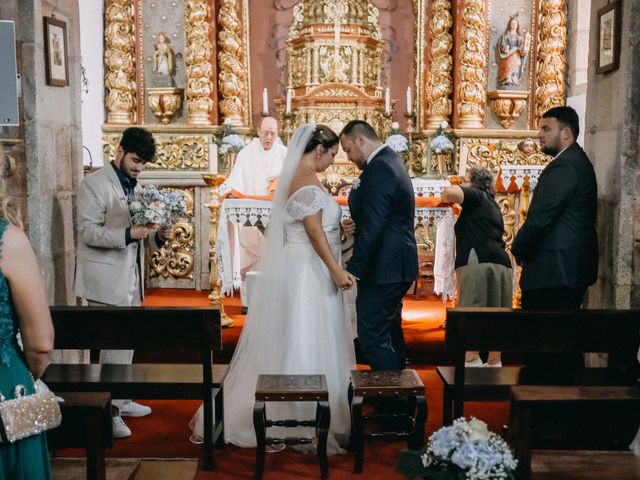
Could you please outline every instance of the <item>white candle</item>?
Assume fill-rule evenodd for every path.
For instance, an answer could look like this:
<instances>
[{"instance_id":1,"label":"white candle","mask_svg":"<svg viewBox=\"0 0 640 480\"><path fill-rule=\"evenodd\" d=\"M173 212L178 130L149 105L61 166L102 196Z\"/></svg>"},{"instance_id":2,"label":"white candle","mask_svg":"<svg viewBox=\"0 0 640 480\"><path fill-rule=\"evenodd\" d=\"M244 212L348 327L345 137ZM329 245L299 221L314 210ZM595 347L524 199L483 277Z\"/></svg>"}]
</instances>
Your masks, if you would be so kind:
<instances>
[{"instance_id":1,"label":"white candle","mask_svg":"<svg viewBox=\"0 0 640 480\"><path fill-rule=\"evenodd\" d=\"M385 112L386 114L390 114L391 110L390 99L390 90L388 86L385 91Z\"/></svg>"},{"instance_id":2,"label":"white candle","mask_svg":"<svg viewBox=\"0 0 640 480\"><path fill-rule=\"evenodd\" d=\"M266 86L263 90L263 94L262 98L263 102L263 107L262 109L263 113L267 114L268 112L268 92Z\"/></svg>"},{"instance_id":3,"label":"white candle","mask_svg":"<svg viewBox=\"0 0 640 480\"><path fill-rule=\"evenodd\" d=\"M406 98L406 105L407 113L410 114L412 113L412 95L411 88L409 87L407 87Z\"/></svg>"},{"instance_id":4,"label":"white candle","mask_svg":"<svg viewBox=\"0 0 640 480\"><path fill-rule=\"evenodd\" d=\"M286 113L289 114L291 113L292 101L292 88L288 86L286 96Z\"/></svg>"}]
</instances>

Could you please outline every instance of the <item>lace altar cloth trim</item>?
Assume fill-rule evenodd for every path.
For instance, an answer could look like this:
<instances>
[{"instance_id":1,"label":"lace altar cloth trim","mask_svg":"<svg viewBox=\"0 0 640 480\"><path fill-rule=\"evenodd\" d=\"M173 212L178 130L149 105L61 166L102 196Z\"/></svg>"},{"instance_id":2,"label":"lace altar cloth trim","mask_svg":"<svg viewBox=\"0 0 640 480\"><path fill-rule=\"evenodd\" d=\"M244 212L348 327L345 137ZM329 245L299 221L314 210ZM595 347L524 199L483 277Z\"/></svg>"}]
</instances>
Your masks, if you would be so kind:
<instances>
[{"instance_id":1,"label":"lace altar cloth trim","mask_svg":"<svg viewBox=\"0 0 640 480\"><path fill-rule=\"evenodd\" d=\"M529 165L501 165L501 174L500 174L502 183L505 189L508 189L511 182L511 178L513 177L518 189L521 189L525 178L529 177L530 187L532 191L535 189L540 175L545 166Z\"/></svg>"}]
</instances>

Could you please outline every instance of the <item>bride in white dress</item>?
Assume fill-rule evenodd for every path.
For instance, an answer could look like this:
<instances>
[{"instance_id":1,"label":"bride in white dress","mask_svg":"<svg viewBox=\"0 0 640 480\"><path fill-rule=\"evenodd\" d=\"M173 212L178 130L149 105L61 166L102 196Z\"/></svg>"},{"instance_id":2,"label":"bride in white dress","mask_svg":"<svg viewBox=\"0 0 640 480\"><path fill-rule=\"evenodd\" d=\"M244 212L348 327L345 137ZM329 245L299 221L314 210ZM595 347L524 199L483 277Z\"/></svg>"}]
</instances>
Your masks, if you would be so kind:
<instances>
[{"instance_id":1,"label":"bride in white dress","mask_svg":"<svg viewBox=\"0 0 640 480\"><path fill-rule=\"evenodd\" d=\"M350 417L347 396L350 372L356 366L350 327L346 321L341 292L355 284L355 278L340 266L340 230L341 208L325 190L315 175L331 165L338 149L338 136L326 126L306 124L300 127L293 134L278 185L266 234L266 246L259 267L260 273L250 294L248 314L224 383L224 417L225 441L241 447L256 447L256 441L252 419L255 388L258 374L325 374L328 386L331 420L328 442L328 453L343 453L350 433ZM315 406L309 402L267 402L267 414L270 419L315 419ZM308 427L284 428L268 428L267 435L273 437L298 436L313 436L313 429ZM202 437L202 406L190 423L195 438Z\"/></svg>"}]
</instances>

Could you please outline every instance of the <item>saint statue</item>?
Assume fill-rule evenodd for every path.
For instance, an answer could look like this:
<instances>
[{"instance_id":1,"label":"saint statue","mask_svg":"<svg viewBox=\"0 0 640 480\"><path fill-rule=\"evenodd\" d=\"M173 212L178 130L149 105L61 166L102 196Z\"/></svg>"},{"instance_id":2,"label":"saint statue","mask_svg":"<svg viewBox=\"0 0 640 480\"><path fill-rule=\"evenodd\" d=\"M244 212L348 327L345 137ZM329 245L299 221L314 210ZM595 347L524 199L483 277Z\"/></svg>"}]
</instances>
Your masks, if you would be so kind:
<instances>
[{"instance_id":1,"label":"saint statue","mask_svg":"<svg viewBox=\"0 0 640 480\"><path fill-rule=\"evenodd\" d=\"M503 87L520 86L524 59L529 53L531 37L528 31L525 35L521 35L519 22L517 14L509 18L508 24L504 32L499 38L497 46L499 55L499 61L497 81L499 87Z\"/></svg>"},{"instance_id":2,"label":"saint statue","mask_svg":"<svg viewBox=\"0 0 640 480\"><path fill-rule=\"evenodd\" d=\"M173 76L175 73L175 54L171 43L164 32L160 32L157 37L157 41L154 45L153 60L153 71L156 75L155 86L174 86Z\"/></svg>"}]
</instances>

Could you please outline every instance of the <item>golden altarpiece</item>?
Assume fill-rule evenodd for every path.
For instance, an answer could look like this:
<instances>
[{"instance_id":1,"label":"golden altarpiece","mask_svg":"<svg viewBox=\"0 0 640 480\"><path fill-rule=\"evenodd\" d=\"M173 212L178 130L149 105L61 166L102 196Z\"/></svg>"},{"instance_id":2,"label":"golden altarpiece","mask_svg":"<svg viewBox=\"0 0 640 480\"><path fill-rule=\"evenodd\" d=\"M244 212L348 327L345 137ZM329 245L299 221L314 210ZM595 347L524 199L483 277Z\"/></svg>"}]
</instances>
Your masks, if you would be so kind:
<instances>
[{"instance_id":1,"label":"golden altarpiece","mask_svg":"<svg viewBox=\"0 0 640 480\"><path fill-rule=\"evenodd\" d=\"M413 15L392 27L411 38L412 51L400 52L411 66L409 96L402 113L387 92L391 73L384 75L382 52L394 2L358 0L303 0L291 3L286 50L286 84L279 90L275 104L285 144L295 128L304 122L325 123L338 132L350 119L368 120L384 140L391 132L392 121L401 121L410 149L402 154L412 177L423 180L460 176L469 166L486 165L499 177L497 199L504 215L508 247L527 211L531 187L549 158L539 152L535 139L538 122L545 110L565 103L567 20L567 0L404 0ZM144 170L143 181L183 192L189 200L188 217L178 223L172 243L149 259L149 286L207 289L212 285L212 302L220 301L215 271L210 277L210 259L215 258L215 240L220 202L216 193L232 159L219 157L216 147L225 123L248 139L255 133L252 94L264 86L252 84L252 68L272 69L273 59L253 60L252 24L264 21L264 12L282 3L247 0L105 0L105 98L106 120L103 127L105 161L113 157L122 129L141 124L153 132L159 145L157 159ZM335 192L358 174L342 153L322 180ZM431 152L430 141L440 126L454 139L454 151L444 157Z\"/></svg>"}]
</instances>

